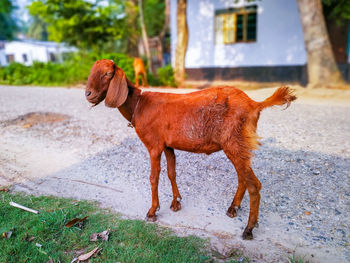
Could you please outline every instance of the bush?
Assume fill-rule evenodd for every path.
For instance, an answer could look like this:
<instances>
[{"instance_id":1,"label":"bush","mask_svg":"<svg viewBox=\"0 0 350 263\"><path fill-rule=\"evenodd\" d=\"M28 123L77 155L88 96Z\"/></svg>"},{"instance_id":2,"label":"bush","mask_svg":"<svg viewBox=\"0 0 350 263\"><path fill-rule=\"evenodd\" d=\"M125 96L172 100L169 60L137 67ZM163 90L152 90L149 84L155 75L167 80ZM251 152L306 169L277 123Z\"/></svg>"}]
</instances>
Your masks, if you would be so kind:
<instances>
[{"instance_id":1,"label":"bush","mask_svg":"<svg viewBox=\"0 0 350 263\"><path fill-rule=\"evenodd\" d=\"M34 62L32 66L28 66L18 63L12 63L8 66L0 68L0 84L21 85L33 85L56 86L73 85L81 83L86 84L92 66L95 61L101 59L112 59L116 65L123 69L128 79L134 81L133 58L123 54L117 53L99 54L91 52L80 52L76 53L64 54L65 61L62 63L54 63L50 62L46 63L40 62ZM148 74L148 80L150 85L155 86L176 86L174 79L173 71L170 65L158 69L158 78L152 74Z\"/></svg>"},{"instance_id":2,"label":"bush","mask_svg":"<svg viewBox=\"0 0 350 263\"><path fill-rule=\"evenodd\" d=\"M92 66L95 61L102 58L115 60L114 61L117 65L123 69L127 77L131 79L134 79L133 63L133 59L124 54L112 53L107 54L85 53L65 54L66 60L62 63L54 63L50 62L46 63L40 62L34 62L32 66L26 66L22 64L14 62L8 66L0 68L0 84L22 85L26 85L30 84L35 85L46 85L50 86L55 85L72 85L80 83L86 83L88 77Z\"/></svg>"},{"instance_id":3,"label":"bush","mask_svg":"<svg viewBox=\"0 0 350 263\"><path fill-rule=\"evenodd\" d=\"M169 86L173 87L177 86L175 82L174 73L172 68L170 64L168 65L167 65L158 69L157 74L158 72L159 83L160 81L161 85Z\"/></svg>"}]
</instances>

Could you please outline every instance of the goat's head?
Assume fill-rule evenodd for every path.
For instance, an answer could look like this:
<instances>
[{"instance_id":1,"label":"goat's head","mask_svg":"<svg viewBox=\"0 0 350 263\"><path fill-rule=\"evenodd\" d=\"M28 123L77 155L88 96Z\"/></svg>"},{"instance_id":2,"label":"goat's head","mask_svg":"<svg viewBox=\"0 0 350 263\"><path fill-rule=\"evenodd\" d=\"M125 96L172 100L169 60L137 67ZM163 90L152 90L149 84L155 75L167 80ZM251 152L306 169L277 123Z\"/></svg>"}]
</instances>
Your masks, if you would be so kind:
<instances>
[{"instance_id":1,"label":"goat's head","mask_svg":"<svg viewBox=\"0 0 350 263\"><path fill-rule=\"evenodd\" d=\"M116 66L112 60L103 59L95 62L91 70L86 87L85 94L87 100L95 106L105 99L105 105L109 107L118 107L122 105L125 101L127 97L128 93L128 88L125 74L122 69Z\"/></svg>"}]
</instances>

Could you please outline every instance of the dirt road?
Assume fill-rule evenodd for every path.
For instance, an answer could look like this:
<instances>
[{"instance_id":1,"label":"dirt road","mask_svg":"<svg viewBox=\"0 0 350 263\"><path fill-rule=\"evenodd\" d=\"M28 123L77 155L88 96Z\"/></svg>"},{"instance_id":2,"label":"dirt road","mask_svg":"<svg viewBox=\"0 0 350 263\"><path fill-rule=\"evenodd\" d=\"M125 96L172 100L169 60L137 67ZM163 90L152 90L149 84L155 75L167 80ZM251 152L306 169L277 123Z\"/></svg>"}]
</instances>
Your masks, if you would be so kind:
<instances>
[{"instance_id":1,"label":"dirt road","mask_svg":"<svg viewBox=\"0 0 350 263\"><path fill-rule=\"evenodd\" d=\"M265 110L261 115L257 133L262 137L260 149L254 154L253 169L262 183L259 228L254 230L254 241L242 241L241 234L248 218L249 197L245 196L239 215L235 219L228 218L225 214L237 186L237 179L232 165L221 152L209 156L176 151L179 190L182 196L182 210L174 214L169 208L172 199L170 183L166 174L166 161L162 156L162 168L159 188L161 209L158 214L158 223L172 228L180 234L194 234L210 238L213 245L224 254L234 248L241 250L255 262L285 262L292 253L303 256L311 262L350 262L350 174L350 93L346 91L311 91L297 90L301 98L284 112L278 108ZM83 90L77 89L0 86L0 186L11 185L15 191L23 191L33 194L45 194L98 201L103 207L110 207L129 218L143 219L152 201L148 177L150 172L148 153L126 121L117 110L106 108L103 104L91 109L85 100ZM273 88L246 92L253 98L260 100L272 94Z\"/></svg>"}]
</instances>

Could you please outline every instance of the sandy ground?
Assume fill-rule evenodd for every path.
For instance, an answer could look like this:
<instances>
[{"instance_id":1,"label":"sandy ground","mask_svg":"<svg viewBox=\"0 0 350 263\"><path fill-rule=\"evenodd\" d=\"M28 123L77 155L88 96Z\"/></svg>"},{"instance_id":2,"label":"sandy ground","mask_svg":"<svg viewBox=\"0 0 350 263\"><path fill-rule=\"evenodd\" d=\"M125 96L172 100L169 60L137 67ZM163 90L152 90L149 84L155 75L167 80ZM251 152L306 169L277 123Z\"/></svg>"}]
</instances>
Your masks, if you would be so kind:
<instances>
[{"instance_id":1,"label":"sandy ground","mask_svg":"<svg viewBox=\"0 0 350 263\"><path fill-rule=\"evenodd\" d=\"M150 194L148 178L149 168L147 152L139 141L133 129L127 128L127 123L118 112L100 105L91 111L84 98L83 90L77 89L0 86L0 186L10 186L15 191L22 191L33 194L45 194L98 201L102 206L111 208L129 218L144 219L150 203ZM350 262L349 243L350 233L348 223L343 221L341 217L350 217L349 208L341 211L340 219L320 215L320 223L338 219L343 224L341 231L345 232L340 242L323 242L301 235L299 228L286 228L292 221L299 219L291 216L290 223L278 210L280 203L274 213L268 204L262 203L260 227L254 230L254 241L243 241L240 236L247 221L248 211L247 195L239 217L231 219L224 214L232 199L233 189L224 187L227 183L220 174L233 173L222 155L216 154L210 157L180 153L177 160L178 184L183 198L181 211L174 213L168 209L171 199L171 188L166 176L165 163L163 157L160 184L161 209L159 212L158 223L171 228L183 235L192 234L210 238L213 247L223 254L227 254L233 249L240 250L254 262L287 262L288 256L294 253L311 262ZM295 86L299 100L285 112L268 110L262 121L260 135L269 136L269 140L263 141L263 145L277 140L277 144L292 151L317 152L343 158L340 169L346 170L350 156L349 146L350 130L350 91L338 90L306 90ZM316 143L321 139L316 138L303 146L302 136L279 141L278 135L274 140L274 134L264 134L264 127L274 126L272 133L282 129L285 133L293 129L293 124L287 119L283 127L273 123L274 116L293 116L293 110L297 111L298 107L304 107L312 112L334 109L329 115L338 115L340 129L338 136L318 134L319 138L335 138L333 142ZM197 174L202 168L208 175L208 180L202 183L210 186L197 186L191 183L193 178L179 175L187 173ZM271 95L274 90L267 88L246 91L251 98L261 100ZM275 181L272 175L263 180L263 186L274 188ZM156 91L189 92L193 90L159 89L150 89ZM344 186L349 189L349 173L345 173L343 179ZM349 205L349 190L341 200L345 205ZM283 159L284 151L277 151L275 157ZM294 140L301 140L300 146L293 148ZM327 127L327 121L321 133L336 127ZM191 195L197 187L200 190L198 196ZM263 168L264 164L257 161L255 166ZM222 170L216 166L224 161ZM289 134L282 134L281 137L294 137ZM211 192L213 186L222 189ZM265 195L278 191L276 187L271 193L267 191ZM313 120L312 116L307 115L305 119ZM302 213L299 220L306 220ZM47 116L43 112L56 113ZM311 228L306 225L304 232ZM288 199L294 198L291 192ZM263 147L263 152L269 149ZM287 190L281 196L288 194ZM298 116L295 120L304 116ZM235 176L231 175L236 182Z\"/></svg>"}]
</instances>

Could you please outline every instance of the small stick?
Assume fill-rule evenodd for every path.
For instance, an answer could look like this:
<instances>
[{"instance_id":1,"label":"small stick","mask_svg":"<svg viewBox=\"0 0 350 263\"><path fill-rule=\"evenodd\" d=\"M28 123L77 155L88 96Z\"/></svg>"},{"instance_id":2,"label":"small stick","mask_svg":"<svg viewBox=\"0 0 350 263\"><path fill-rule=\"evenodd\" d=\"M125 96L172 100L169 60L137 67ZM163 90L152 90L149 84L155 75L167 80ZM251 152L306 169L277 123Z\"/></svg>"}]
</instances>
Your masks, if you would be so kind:
<instances>
[{"instance_id":1,"label":"small stick","mask_svg":"<svg viewBox=\"0 0 350 263\"><path fill-rule=\"evenodd\" d=\"M34 210L30 208L23 206L14 202L13 202L8 203L12 206L25 210L29 212L36 213L34 214L39 214L40 212L36 210Z\"/></svg>"}]
</instances>

